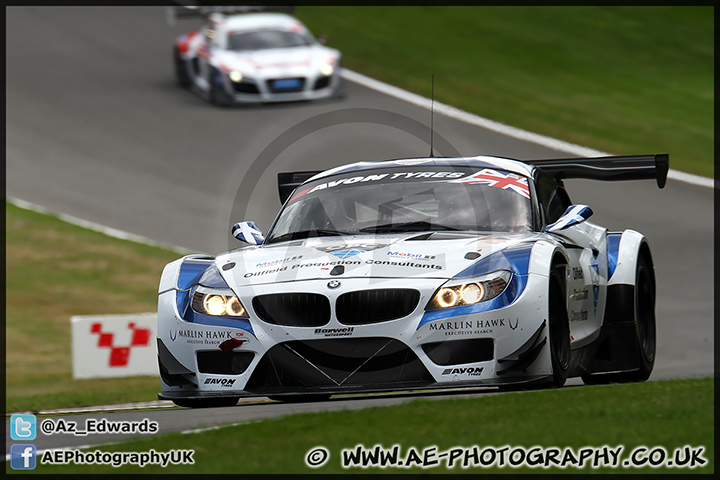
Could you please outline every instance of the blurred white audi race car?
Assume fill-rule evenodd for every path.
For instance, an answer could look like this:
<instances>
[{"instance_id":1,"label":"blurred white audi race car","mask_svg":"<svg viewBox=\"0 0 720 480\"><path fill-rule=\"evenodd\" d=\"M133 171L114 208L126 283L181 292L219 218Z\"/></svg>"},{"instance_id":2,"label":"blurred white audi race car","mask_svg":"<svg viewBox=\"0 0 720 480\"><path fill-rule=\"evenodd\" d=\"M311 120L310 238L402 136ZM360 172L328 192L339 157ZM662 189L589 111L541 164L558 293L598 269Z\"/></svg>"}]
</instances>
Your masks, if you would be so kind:
<instances>
[{"instance_id":1,"label":"blurred white audi race car","mask_svg":"<svg viewBox=\"0 0 720 480\"><path fill-rule=\"evenodd\" d=\"M173 56L177 81L183 87L190 88L211 102L220 105L247 103L311 100L330 97L339 94L342 80L340 75L341 55L339 51L322 45L297 18L281 13L248 13L236 14L198 9L180 10L182 16L203 15L207 17L207 22L201 29L179 36L175 42Z\"/></svg>"},{"instance_id":2,"label":"blurred white audi race car","mask_svg":"<svg viewBox=\"0 0 720 480\"><path fill-rule=\"evenodd\" d=\"M653 370L656 343L654 266L648 239L634 230L610 231L587 220L593 213L588 206L571 202L562 180L572 178L607 180L655 179L662 189L668 173L668 155L523 161L485 156L466 158L424 158L356 163L321 172L296 172L278 174L279 193L283 206L265 236L252 221L235 224L232 234L249 245L216 256L188 255L165 266L160 282L158 312L158 353L162 390L158 396L185 407L234 405L240 397L263 396L284 401L326 399L332 394L473 386L516 388L563 385L568 377L581 377L585 383L645 381Z\"/></svg>"}]
</instances>

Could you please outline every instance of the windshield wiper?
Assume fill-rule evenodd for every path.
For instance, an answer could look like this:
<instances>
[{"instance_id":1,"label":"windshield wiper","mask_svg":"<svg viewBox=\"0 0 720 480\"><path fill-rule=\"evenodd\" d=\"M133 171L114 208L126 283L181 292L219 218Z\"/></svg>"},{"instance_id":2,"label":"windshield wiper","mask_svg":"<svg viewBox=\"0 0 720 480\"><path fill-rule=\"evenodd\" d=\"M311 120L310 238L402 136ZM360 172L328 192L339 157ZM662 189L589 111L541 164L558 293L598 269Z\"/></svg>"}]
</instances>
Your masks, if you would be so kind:
<instances>
[{"instance_id":1,"label":"windshield wiper","mask_svg":"<svg viewBox=\"0 0 720 480\"><path fill-rule=\"evenodd\" d=\"M459 231L459 228L452 227L439 224L434 224L424 221L414 221L416 222L394 223L371 226L360 229L359 232L380 233L384 232L421 231Z\"/></svg>"},{"instance_id":2,"label":"windshield wiper","mask_svg":"<svg viewBox=\"0 0 720 480\"><path fill-rule=\"evenodd\" d=\"M268 243L273 243L290 240L302 239L314 237L332 236L352 235L356 233L327 229L316 229L314 230L307 230L287 233L270 239Z\"/></svg>"}]
</instances>

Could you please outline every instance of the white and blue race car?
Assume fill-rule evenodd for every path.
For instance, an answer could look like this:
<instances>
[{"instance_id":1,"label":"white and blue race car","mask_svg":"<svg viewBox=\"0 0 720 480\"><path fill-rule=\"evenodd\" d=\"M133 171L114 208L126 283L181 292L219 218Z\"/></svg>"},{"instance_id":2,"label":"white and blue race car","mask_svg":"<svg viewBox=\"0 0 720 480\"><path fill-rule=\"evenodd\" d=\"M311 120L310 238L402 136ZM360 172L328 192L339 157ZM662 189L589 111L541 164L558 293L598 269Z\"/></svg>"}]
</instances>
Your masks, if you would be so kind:
<instances>
[{"instance_id":1,"label":"white and blue race car","mask_svg":"<svg viewBox=\"0 0 720 480\"><path fill-rule=\"evenodd\" d=\"M612 232L587 220L593 213L588 206L572 203L564 187L563 178L587 178L603 180L655 179L662 189L668 173L668 155L660 155L524 161L485 156L466 158L424 158L356 163L321 172L280 173L278 179L282 208L265 236L252 221L235 224L232 234L250 245L215 256L188 255L165 266L160 282L158 312L158 352L162 390L158 397L188 407L234 405L241 396L263 396L284 401L328 399L332 394L473 386L516 388L563 385L568 377L581 377L585 383L644 381L651 375L656 351L655 303L656 287L652 254L646 237L633 230Z\"/></svg>"},{"instance_id":2,"label":"white and blue race car","mask_svg":"<svg viewBox=\"0 0 720 480\"><path fill-rule=\"evenodd\" d=\"M175 40L173 59L177 81L182 87L190 88L212 103L220 105L321 99L341 95L341 52L322 44L324 38L316 39L297 18L283 13L265 12L236 13L244 7L193 8L176 8L172 10L182 17L206 16L206 23L199 29L180 36Z\"/></svg>"}]
</instances>

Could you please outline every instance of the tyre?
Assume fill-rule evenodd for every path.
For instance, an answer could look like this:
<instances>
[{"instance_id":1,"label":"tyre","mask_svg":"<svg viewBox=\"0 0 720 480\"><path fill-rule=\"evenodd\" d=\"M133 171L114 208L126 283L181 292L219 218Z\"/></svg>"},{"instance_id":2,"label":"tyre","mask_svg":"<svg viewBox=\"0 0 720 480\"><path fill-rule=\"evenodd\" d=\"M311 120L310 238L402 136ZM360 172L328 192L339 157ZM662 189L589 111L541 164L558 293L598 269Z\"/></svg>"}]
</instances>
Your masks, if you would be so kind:
<instances>
[{"instance_id":1,"label":"tyre","mask_svg":"<svg viewBox=\"0 0 720 480\"><path fill-rule=\"evenodd\" d=\"M331 394L308 394L306 395L293 394L289 395L268 395L267 397L271 400L287 403L295 403L314 402L325 401L331 398Z\"/></svg>"},{"instance_id":2,"label":"tyre","mask_svg":"<svg viewBox=\"0 0 720 480\"><path fill-rule=\"evenodd\" d=\"M233 103L232 98L225 92L220 71L216 67L209 66L209 73L208 84L209 82L208 98L211 103L221 106L226 106Z\"/></svg>"},{"instance_id":3,"label":"tyre","mask_svg":"<svg viewBox=\"0 0 720 480\"><path fill-rule=\"evenodd\" d=\"M339 61L337 68L340 73L339 76L339 80L337 88L333 92L332 98L339 99L343 99L346 97L345 88L345 81L341 75L342 71L342 61Z\"/></svg>"},{"instance_id":4,"label":"tyre","mask_svg":"<svg viewBox=\"0 0 720 480\"><path fill-rule=\"evenodd\" d=\"M183 60L177 47L174 47L173 58L176 78L179 86L184 88L188 88L191 84L191 80L188 73L188 68L187 61Z\"/></svg>"},{"instance_id":5,"label":"tyre","mask_svg":"<svg viewBox=\"0 0 720 480\"><path fill-rule=\"evenodd\" d=\"M570 358L570 339L569 322L566 304L565 287L564 280L557 268L553 268L550 273L549 280L549 323L550 349L552 364L552 379L551 384L555 387L561 387L565 384L568 374Z\"/></svg>"},{"instance_id":6,"label":"tyre","mask_svg":"<svg viewBox=\"0 0 720 480\"><path fill-rule=\"evenodd\" d=\"M555 266L551 269L549 280L549 314L548 318L549 328L549 345L551 357L552 373L552 379L539 383L522 383L498 386L501 391L517 391L536 390L563 386L567 379L569 371L570 355L570 339L569 320L566 303L564 276L561 269Z\"/></svg>"},{"instance_id":7,"label":"tyre","mask_svg":"<svg viewBox=\"0 0 720 480\"><path fill-rule=\"evenodd\" d=\"M628 373L629 381L644 381L648 379L654 367L656 344L655 292L655 286L654 271L642 255L638 260L638 266L636 274L636 293L635 297L636 321L636 338L638 346L639 362L640 367L637 371Z\"/></svg>"},{"instance_id":8,"label":"tyre","mask_svg":"<svg viewBox=\"0 0 720 480\"><path fill-rule=\"evenodd\" d=\"M635 336L634 343L637 352L638 368L631 371L591 375L583 375L582 379L584 383L589 385L596 384L637 382L647 381L654 367L656 344L656 327L655 306L656 294L654 273L650 262L642 254L638 259L636 270L636 281L634 291L634 315L635 323L633 331Z\"/></svg>"},{"instance_id":9,"label":"tyre","mask_svg":"<svg viewBox=\"0 0 720 480\"><path fill-rule=\"evenodd\" d=\"M331 98L338 99L342 99L346 98L345 87L345 82L343 78L340 78L339 81L337 88L334 91L331 97Z\"/></svg>"},{"instance_id":10,"label":"tyre","mask_svg":"<svg viewBox=\"0 0 720 480\"><path fill-rule=\"evenodd\" d=\"M223 407L227 407L236 405L240 397L220 397L216 398L203 398L181 399L173 399L172 401L176 406L191 408L204 408Z\"/></svg>"}]
</instances>

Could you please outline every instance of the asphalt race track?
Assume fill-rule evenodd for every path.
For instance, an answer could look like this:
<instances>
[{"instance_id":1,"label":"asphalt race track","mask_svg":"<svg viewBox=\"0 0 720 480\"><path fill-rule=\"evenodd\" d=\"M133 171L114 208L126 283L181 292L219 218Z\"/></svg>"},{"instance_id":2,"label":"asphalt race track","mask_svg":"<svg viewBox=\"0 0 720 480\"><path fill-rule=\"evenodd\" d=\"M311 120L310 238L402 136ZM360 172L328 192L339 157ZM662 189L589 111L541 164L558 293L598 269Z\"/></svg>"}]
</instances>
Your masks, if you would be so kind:
<instances>
[{"instance_id":1,"label":"asphalt race track","mask_svg":"<svg viewBox=\"0 0 720 480\"><path fill-rule=\"evenodd\" d=\"M170 58L174 36L194 28L199 23L191 20L168 26L164 7L7 7L6 195L107 226L196 252L217 253L240 245L228 235L231 224L241 220L255 220L265 231L279 206L275 174L280 171L318 170L356 161L429 155L429 111L347 81L345 98L318 102L226 108L215 107L176 85ZM590 205L595 213L591 221L614 230L632 228L646 235L652 248L657 278L658 355L651 380L713 376L714 238L712 189L670 180L662 191L651 181L617 183L571 180L566 183L573 201ZM368 397L301 405L255 402L221 410L168 409L163 411L103 414L110 420L153 418L161 422L160 431L186 430L219 422L232 423L307 410L363 407L413 399L415 394ZM504 136L436 114L434 121L438 156L490 154L522 159L574 156ZM64 436L53 436L37 449L70 445ZM670 153L671 164L683 152L612 152L616 154L639 153ZM80 444L103 441L98 437L81 439ZM292 130L303 134L293 138L285 133ZM233 205L236 199L247 199L247 204ZM244 178L253 163L252 177ZM441 77L434 88L443 88Z\"/></svg>"}]
</instances>

